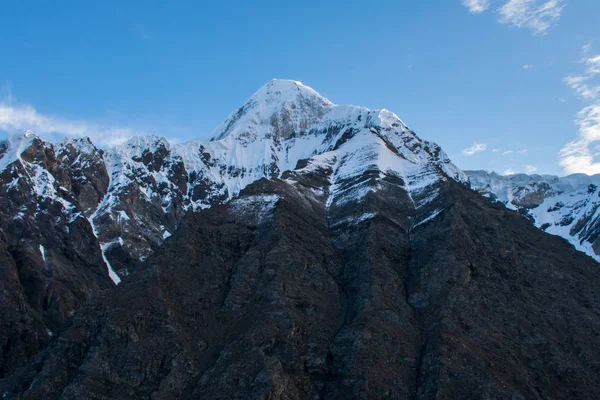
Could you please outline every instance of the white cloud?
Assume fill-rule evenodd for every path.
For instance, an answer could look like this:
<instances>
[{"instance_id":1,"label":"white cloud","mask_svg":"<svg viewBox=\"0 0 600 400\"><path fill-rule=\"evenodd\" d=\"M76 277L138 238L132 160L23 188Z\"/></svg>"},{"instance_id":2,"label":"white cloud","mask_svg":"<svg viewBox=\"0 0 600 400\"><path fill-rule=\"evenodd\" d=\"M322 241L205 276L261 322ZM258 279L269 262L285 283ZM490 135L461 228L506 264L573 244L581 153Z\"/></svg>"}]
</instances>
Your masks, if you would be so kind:
<instances>
[{"instance_id":1,"label":"white cloud","mask_svg":"<svg viewBox=\"0 0 600 400\"><path fill-rule=\"evenodd\" d=\"M589 57L585 57L580 61L585 67L581 73L575 75L569 76L564 79L564 82L568 85L578 94L585 99L596 99L600 94L600 82L596 79L600 73L600 54L598 55ZM582 51L585 56L590 53L590 44L583 46Z\"/></svg>"},{"instance_id":2,"label":"white cloud","mask_svg":"<svg viewBox=\"0 0 600 400\"><path fill-rule=\"evenodd\" d=\"M595 174L600 173L600 161L596 161L596 156L600 155L598 151L598 143L600 139L600 98L600 83L597 82L597 78L600 73L600 55L583 58L582 63L585 67L584 72L578 75L565 78L565 82L580 96L586 100L591 100L592 104L587 106L579 112L575 121L579 127L578 138L564 146L559 153L560 163L566 174L578 173ZM591 46L585 45L582 50L585 55L589 54Z\"/></svg>"},{"instance_id":3,"label":"white cloud","mask_svg":"<svg viewBox=\"0 0 600 400\"><path fill-rule=\"evenodd\" d=\"M466 156L471 156L477 153L482 152L486 150L487 146L486 144L474 144L474 145L470 147L463 150L463 154L468 155Z\"/></svg>"},{"instance_id":4,"label":"white cloud","mask_svg":"<svg viewBox=\"0 0 600 400\"><path fill-rule=\"evenodd\" d=\"M462 3L470 12L475 13L480 13L487 10L489 8L491 3L490 0L462 0Z\"/></svg>"},{"instance_id":5,"label":"white cloud","mask_svg":"<svg viewBox=\"0 0 600 400\"><path fill-rule=\"evenodd\" d=\"M534 69L534 66L531 64L525 64L522 68L526 70L529 70Z\"/></svg>"},{"instance_id":6,"label":"white cloud","mask_svg":"<svg viewBox=\"0 0 600 400\"><path fill-rule=\"evenodd\" d=\"M513 175L517 173L513 170L513 169L509 168L505 170L502 175Z\"/></svg>"},{"instance_id":7,"label":"white cloud","mask_svg":"<svg viewBox=\"0 0 600 400\"><path fill-rule=\"evenodd\" d=\"M491 150L493 151L491 152L498 152L502 151L502 149L496 148L495 148Z\"/></svg>"},{"instance_id":8,"label":"white cloud","mask_svg":"<svg viewBox=\"0 0 600 400\"><path fill-rule=\"evenodd\" d=\"M523 150L518 150L517 153L522 154L524 154L528 152L528 149L521 149Z\"/></svg>"},{"instance_id":9,"label":"white cloud","mask_svg":"<svg viewBox=\"0 0 600 400\"><path fill-rule=\"evenodd\" d=\"M529 174L532 174L537 171L538 168L532 165L525 165L526 172Z\"/></svg>"},{"instance_id":10,"label":"white cloud","mask_svg":"<svg viewBox=\"0 0 600 400\"><path fill-rule=\"evenodd\" d=\"M509 155L513 153L513 150L508 150L503 152L502 153L503 156Z\"/></svg>"},{"instance_id":11,"label":"white cloud","mask_svg":"<svg viewBox=\"0 0 600 400\"><path fill-rule=\"evenodd\" d=\"M579 139L569 143L560 151L559 155L561 159L560 164L564 169L565 173L569 174L576 173L584 173L592 175L600 173L600 162L594 160L596 153L593 148L594 143L600 140L600 102L587 107L580 111L576 121L579 126Z\"/></svg>"},{"instance_id":12,"label":"white cloud","mask_svg":"<svg viewBox=\"0 0 600 400\"><path fill-rule=\"evenodd\" d=\"M10 102L0 102L0 130L9 133L21 133L29 130L42 137L46 136L55 135L79 137L89 137L97 145L101 147L109 147L123 142L139 133L134 132L132 129L112 126L105 126L97 123L81 121L70 120L62 118L40 114L35 108L29 105L14 105Z\"/></svg>"},{"instance_id":13,"label":"white cloud","mask_svg":"<svg viewBox=\"0 0 600 400\"><path fill-rule=\"evenodd\" d=\"M534 34L547 34L548 29L559 20L565 5L564 0L550 0L546 1L534 0L510 0L499 8L500 22L512 25L521 28L527 28L532 30Z\"/></svg>"},{"instance_id":14,"label":"white cloud","mask_svg":"<svg viewBox=\"0 0 600 400\"><path fill-rule=\"evenodd\" d=\"M531 29L535 35L541 34L546 35L550 27L558 22L566 5L565 0L502 0L502 4L498 9L499 17L498 22L508 24L521 28ZM471 13L482 13L491 7L492 0L462 0L462 5L468 9Z\"/></svg>"},{"instance_id":15,"label":"white cloud","mask_svg":"<svg viewBox=\"0 0 600 400\"><path fill-rule=\"evenodd\" d=\"M593 77L599 74L600 74L600 55L595 55L597 56L586 58L585 57L584 61L587 66L587 74Z\"/></svg>"},{"instance_id":16,"label":"white cloud","mask_svg":"<svg viewBox=\"0 0 600 400\"><path fill-rule=\"evenodd\" d=\"M582 97L585 99L593 99L597 98L600 93L600 86L590 86L587 82L595 76L586 75L588 76L570 76L564 79L565 83L571 87L574 90Z\"/></svg>"}]
</instances>

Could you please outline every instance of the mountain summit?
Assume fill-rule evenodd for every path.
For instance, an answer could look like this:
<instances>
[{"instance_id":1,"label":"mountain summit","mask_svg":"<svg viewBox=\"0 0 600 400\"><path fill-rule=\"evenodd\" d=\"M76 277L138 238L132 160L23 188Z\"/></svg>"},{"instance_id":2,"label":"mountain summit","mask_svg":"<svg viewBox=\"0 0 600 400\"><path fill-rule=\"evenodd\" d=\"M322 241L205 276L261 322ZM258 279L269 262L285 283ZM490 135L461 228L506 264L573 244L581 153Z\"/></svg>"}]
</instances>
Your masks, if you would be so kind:
<instances>
[{"instance_id":1,"label":"mountain summit","mask_svg":"<svg viewBox=\"0 0 600 400\"><path fill-rule=\"evenodd\" d=\"M312 125L318 122L334 105L328 100L309 87L297 81L274 79L263 86L240 108L229 116L221 125L214 130L213 140L222 139L227 136L232 136L237 139L252 138L256 139L256 135L272 135L278 138L287 138L294 134L300 134L304 132Z\"/></svg>"},{"instance_id":2,"label":"mountain summit","mask_svg":"<svg viewBox=\"0 0 600 400\"><path fill-rule=\"evenodd\" d=\"M0 328L0 392L6 398L120 398L267 398L278 399L349 398L449 399L462 398L597 398L600 320L597 290L600 285L597 263L562 239L540 231L522 215L471 190L468 177L454 165L440 147L419 137L390 111L335 105L299 82L275 80L266 84L215 130L213 140L174 144L159 136L133 138L122 145L102 152L84 138L51 143L35 137L12 137L0 147L0 258L7 267L0 280L0 290L9 296L0 305L4 323Z\"/></svg>"}]
</instances>

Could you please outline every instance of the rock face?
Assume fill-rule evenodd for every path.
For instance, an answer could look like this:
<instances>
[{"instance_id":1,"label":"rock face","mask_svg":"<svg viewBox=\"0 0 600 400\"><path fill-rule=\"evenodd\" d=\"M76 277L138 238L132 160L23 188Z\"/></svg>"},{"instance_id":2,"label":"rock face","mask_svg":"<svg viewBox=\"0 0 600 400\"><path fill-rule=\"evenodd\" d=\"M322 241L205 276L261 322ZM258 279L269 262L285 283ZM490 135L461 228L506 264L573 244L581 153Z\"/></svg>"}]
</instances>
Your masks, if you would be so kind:
<instances>
[{"instance_id":1,"label":"rock face","mask_svg":"<svg viewBox=\"0 0 600 400\"><path fill-rule=\"evenodd\" d=\"M466 171L470 179L472 188L484 195L502 203L511 209L516 210L525 215L539 228L549 233L563 237L568 240L578 249L600 261L600 214L598 213L600 205L600 175L590 176L582 174L576 174L560 178L556 176L544 175L530 175L520 174L508 176L504 176L483 171Z\"/></svg>"},{"instance_id":2,"label":"rock face","mask_svg":"<svg viewBox=\"0 0 600 400\"><path fill-rule=\"evenodd\" d=\"M368 182L377 177L374 171L365 172L370 179L353 187L348 186L345 176L362 163L373 160L372 168L399 169L393 174L404 173L403 168L413 170L415 184L440 175L463 182L467 180L437 145L420 139L393 112L350 106L337 106L300 82L275 80L262 87L236 112L215 130L214 139L208 142L194 141L180 145L171 145L166 139L156 136L134 138L120 146L104 151L98 149L87 139L66 139L57 143L45 141L30 133L13 136L0 144L0 221L9 267L14 273L7 275L7 289L14 301L6 302L6 333L3 351L22 354L2 367L1 377L32 357L44 346L50 335L92 295L112 286L107 276L115 283L137 269L177 228L186 212L205 209L233 198L247 185L262 178L276 178L310 157L327 153L330 158L339 160L339 181L333 189L347 197L363 192ZM36 335L22 335L22 326ZM338 150L347 143L352 143L345 151ZM23 323L12 322L20 314ZM25 341L38 344L20 347Z\"/></svg>"},{"instance_id":3,"label":"rock face","mask_svg":"<svg viewBox=\"0 0 600 400\"><path fill-rule=\"evenodd\" d=\"M397 156L376 133L352 138L336 149L303 162L299 169L285 173L280 179L258 180L227 204L189 214L173 236L110 294L103 294L87 304L32 365L0 382L5 398L117 399L150 398L192 399L197 398L224 399L393 398L404 399L511 398L594 399L599 397L600 325L597 262L573 249L564 239L537 230L524 216L489 201L427 164L418 165Z\"/></svg>"},{"instance_id":4,"label":"rock face","mask_svg":"<svg viewBox=\"0 0 600 400\"><path fill-rule=\"evenodd\" d=\"M101 162L101 154L95 150L85 154L79 154L77 160L69 157L72 151L72 141L63 145L52 146L29 134L25 136L14 137L2 147L4 155L0 162L0 257L2 268L0 287L2 298L0 302L0 377L7 375L17 367L33 358L46 344L54 332L91 296L114 285L110 279L96 238L84 214L96 206L108 183L108 178Z\"/></svg>"},{"instance_id":5,"label":"rock face","mask_svg":"<svg viewBox=\"0 0 600 400\"><path fill-rule=\"evenodd\" d=\"M136 138L104 153L85 140L49 143L29 135L12 137L0 149L1 204L0 260L9 267L0 280L9 301L0 304L4 333L0 390L3 398L120 399L256 398L267 399L350 398L444 399L467 398L599 398L600 325L597 263L560 238L537 230L527 218L470 190L467 176L453 165L438 145L418 138L393 112L335 105L297 81L271 81L215 130L212 141L173 145L158 136ZM557 187L541 184L520 197L520 206L535 210ZM59 293L47 308L48 266L52 268Z\"/></svg>"}]
</instances>

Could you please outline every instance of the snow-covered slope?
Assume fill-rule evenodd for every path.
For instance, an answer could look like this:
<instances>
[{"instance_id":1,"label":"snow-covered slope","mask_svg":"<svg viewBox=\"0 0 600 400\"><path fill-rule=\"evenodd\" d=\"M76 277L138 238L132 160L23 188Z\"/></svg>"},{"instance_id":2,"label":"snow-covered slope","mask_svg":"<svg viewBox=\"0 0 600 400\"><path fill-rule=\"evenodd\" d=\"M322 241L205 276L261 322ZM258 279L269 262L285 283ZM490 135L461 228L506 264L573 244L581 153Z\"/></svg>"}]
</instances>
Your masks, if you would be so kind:
<instances>
[{"instance_id":1,"label":"snow-covered slope","mask_svg":"<svg viewBox=\"0 0 600 400\"><path fill-rule=\"evenodd\" d=\"M570 241L575 247L600 261L600 243L598 239L600 234L600 175L589 176L584 174L576 174L564 177L560 177L549 175L530 175L520 174L505 176L483 171L466 171L470 179L472 188L487 196L503 203L509 208L516 210L530 217L535 225L548 233L561 236Z\"/></svg>"},{"instance_id":2,"label":"snow-covered slope","mask_svg":"<svg viewBox=\"0 0 600 400\"><path fill-rule=\"evenodd\" d=\"M195 140L184 144L170 144L165 138L157 136L136 137L121 145L101 153L86 139L67 139L58 144L44 143L61 155L60 160L74 170L87 171L94 168L104 168L110 178L108 185L88 185L80 189L82 201L75 202L73 212L88 218L98 238L108 264L122 277L147 257L174 231L185 212L200 210L233 198L245 187L258 179L280 177L283 172L295 169L299 162L327 163L334 170L331 202L343 202L377 189L378 183L392 178L400 180L417 206L435 196L435 183L450 178L466 184L468 179L436 144L421 139L392 112L355 106L338 106L300 82L285 80L272 80L262 87L241 107L214 130L212 139L208 141ZM20 137L11 137L0 154L0 165L4 168L18 160L19 154L31 144L31 134ZM50 184L45 190L61 191L60 186L51 181L52 173L40 170ZM53 196L58 199L68 199L67 194ZM88 183L90 173L80 173Z\"/></svg>"},{"instance_id":3,"label":"snow-covered slope","mask_svg":"<svg viewBox=\"0 0 600 400\"><path fill-rule=\"evenodd\" d=\"M172 147L181 156L188 171L198 177L211 177L213 193L229 199L250 183L262 177L275 177L287 170L294 169L298 161L336 149L356 136L364 135L377 137L399 156L413 164L433 164L447 175L463 182L467 181L466 176L452 164L446 155L436 144L421 140L394 114L386 110L372 110L355 106L337 106L300 82L283 80L273 80L257 91L239 110L224 121L214 132L214 138L208 143L196 141ZM211 202L190 193L190 204L195 209L208 206Z\"/></svg>"}]
</instances>

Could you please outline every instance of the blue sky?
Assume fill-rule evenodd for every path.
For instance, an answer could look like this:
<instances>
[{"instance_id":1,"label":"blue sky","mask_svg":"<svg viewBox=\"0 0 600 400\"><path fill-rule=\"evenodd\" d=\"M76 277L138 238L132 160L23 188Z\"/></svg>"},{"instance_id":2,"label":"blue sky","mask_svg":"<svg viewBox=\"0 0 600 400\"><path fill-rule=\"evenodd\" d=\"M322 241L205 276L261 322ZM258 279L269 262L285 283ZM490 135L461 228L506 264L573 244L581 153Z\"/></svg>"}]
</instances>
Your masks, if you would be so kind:
<instances>
[{"instance_id":1,"label":"blue sky","mask_svg":"<svg viewBox=\"0 0 600 400\"><path fill-rule=\"evenodd\" d=\"M422 137L439 143L459 167L466 169L563 174L577 172L600 173L600 165L595 158L600 149L600 0L470 0L374 1L318 1L288 2L259 0L214 2L105 1L101 2L49 1L4 2L0 16L0 136L29 129L42 136L87 135L104 147L136 134L156 133L180 141L204 137L265 82L275 77L302 81L338 104L351 104L392 110Z\"/></svg>"}]
</instances>

